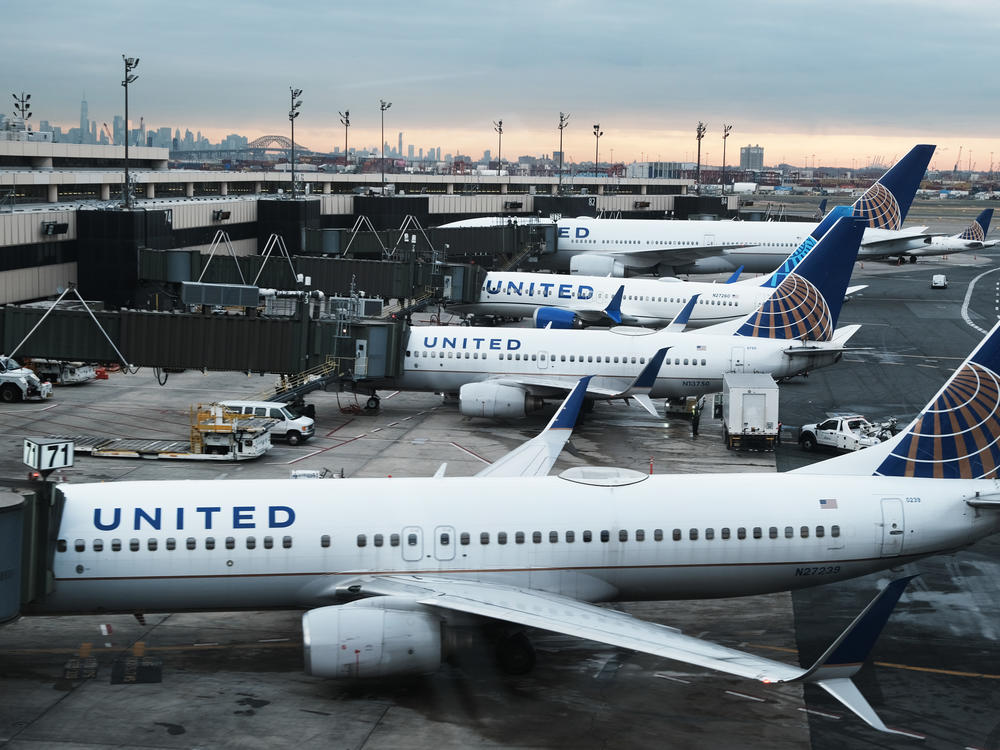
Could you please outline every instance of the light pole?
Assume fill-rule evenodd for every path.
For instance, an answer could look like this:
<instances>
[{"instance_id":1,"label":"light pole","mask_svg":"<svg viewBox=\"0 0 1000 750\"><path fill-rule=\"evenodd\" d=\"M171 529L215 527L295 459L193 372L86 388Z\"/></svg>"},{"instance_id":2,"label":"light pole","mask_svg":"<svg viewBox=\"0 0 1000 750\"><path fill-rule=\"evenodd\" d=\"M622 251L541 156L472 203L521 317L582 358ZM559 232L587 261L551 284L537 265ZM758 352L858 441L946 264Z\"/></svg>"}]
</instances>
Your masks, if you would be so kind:
<instances>
[{"instance_id":1,"label":"light pole","mask_svg":"<svg viewBox=\"0 0 1000 750\"><path fill-rule=\"evenodd\" d=\"M594 124L593 129L595 140L595 164L594 169L596 178L598 173L599 155L599 139L604 133L600 129L600 124Z\"/></svg>"},{"instance_id":2,"label":"light pole","mask_svg":"<svg viewBox=\"0 0 1000 750\"><path fill-rule=\"evenodd\" d=\"M726 143L733 126L724 124L723 127L723 156L722 179L722 190L724 196L726 193Z\"/></svg>"},{"instance_id":3,"label":"light pole","mask_svg":"<svg viewBox=\"0 0 1000 750\"><path fill-rule=\"evenodd\" d=\"M29 102L32 94L26 94L22 92L19 97L17 94L12 94L15 102L14 106L15 112L25 130L28 130L28 120L32 115Z\"/></svg>"},{"instance_id":4,"label":"light pole","mask_svg":"<svg viewBox=\"0 0 1000 750\"><path fill-rule=\"evenodd\" d=\"M342 112L339 112L341 125L342 123L345 128L345 142L344 157L345 173L348 165L348 130L350 126L350 114L348 109Z\"/></svg>"},{"instance_id":5,"label":"light pole","mask_svg":"<svg viewBox=\"0 0 1000 750\"><path fill-rule=\"evenodd\" d=\"M497 176L499 182L502 165L502 145L503 123L502 119L493 122L494 129L498 135L498 169Z\"/></svg>"},{"instance_id":6,"label":"light pole","mask_svg":"<svg viewBox=\"0 0 1000 750\"><path fill-rule=\"evenodd\" d=\"M132 197L129 182L128 140L128 86L137 80L137 75L131 72L139 65L139 58L126 57L123 53L124 68L125 74L121 84L124 88L125 92L125 151L123 197L123 201L126 209L132 209Z\"/></svg>"},{"instance_id":7,"label":"light pole","mask_svg":"<svg viewBox=\"0 0 1000 750\"><path fill-rule=\"evenodd\" d=\"M703 122L699 121L696 128L697 150L696 179L696 190L699 197L701 192L700 169L701 143L706 131L706 127Z\"/></svg>"},{"instance_id":8,"label":"light pole","mask_svg":"<svg viewBox=\"0 0 1000 750\"><path fill-rule=\"evenodd\" d=\"M381 165L382 194L385 195L385 149L384 126L384 114L387 109L391 107L392 103L380 99L381 123L382 156Z\"/></svg>"},{"instance_id":9,"label":"light pole","mask_svg":"<svg viewBox=\"0 0 1000 750\"><path fill-rule=\"evenodd\" d=\"M292 199L296 198L295 163L294 123L300 112L298 111L302 104L302 100L297 98L302 95L302 90L289 87L290 93L290 108L288 114L291 130L291 183Z\"/></svg>"},{"instance_id":10,"label":"light pole","mask_svg":"<svg viewBox=\"0 0 1000 750\"><path fill-rule=\"evenodd\" d=\"M561 112L559 114L559 122L558 126L560 139L559 160L559 173L558 180L559 192L561 193L563 169L563 131L568 125L570 114Z\"/></svg>"}]
</instances>

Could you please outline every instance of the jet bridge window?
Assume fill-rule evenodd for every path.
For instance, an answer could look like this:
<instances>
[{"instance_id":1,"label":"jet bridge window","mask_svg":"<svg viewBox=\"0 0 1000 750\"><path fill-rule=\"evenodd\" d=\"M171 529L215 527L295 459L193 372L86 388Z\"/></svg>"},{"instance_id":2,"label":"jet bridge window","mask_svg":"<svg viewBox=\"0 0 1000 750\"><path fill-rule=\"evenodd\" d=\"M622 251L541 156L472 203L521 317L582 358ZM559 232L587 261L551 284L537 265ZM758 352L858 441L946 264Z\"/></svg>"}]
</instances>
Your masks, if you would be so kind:
<instances>
[{"instance_id":1,"label":"jet bridge window","mask_svg":"<svg viewBox=\"0 0 1000 750\"><path fill-rule=\"evenodd\" d=\"M122 543L120 539L112 539L111 546L112 551L117 552L121 551L122 547Z\"/></svg>"},{"instance_id":2,"label":"jet bridge window","mask_svg":"<svg viewBox=\"0 0 1000 750\"><path fill-rule=\"evenodd\" d=\"M85 552L85 541L82 539L76 539L74 543L74 548L76 552Z\"/></svg>"},{"instance_id":3,"label":"jet bridge window","mask_svg":"<svg viewBox=\"0 0 1000 750\"><path fill-rule=\"evenodd\" d=\"M360 548L367 546L367 536L364 534L358 534L356 540L357 546Z\"/></svg>"},{"instance_id":4,"label":"jet bridge window","mask_svg":"<svg viewBox=\"0 0 1000 750\"><path fill-rule=\"evenodd\" d=\"M136 538L132 538L129 542L130 551L137 552L140 548L140 541Z\"/></svg>"},{"instance_id":5,"label":"jet bridge window","mask_svg":"<svg viewBox=\"0 0 1000 750\"><path fill-rule=\"evenodd\" d=\"M834 537L839 537L840 535L840 526L838 525L832 525L831 528L831 536Z\"/></svg>"},{"instance_id":6,"label":"jet bridge window","mask_svg":"<svg viewBox=\"0 0 1000 750\"><path fill-rule=\"evenodd\" d=\"M103 552L103 540L99 539L94 539L92 546L93 551L98 552Z\"/></svg>"},{"instance_id":7,"label":"jet bridge window","mask_svg":"<svg viewBox=\"0 0 1000 750\"><path fill-rule=\"evenodd\" d=\"M157 551L157 540L154 538L148 538L147 542L147 546L149 551Z\"/></svg>"},{"instance_id":8,"label":"jet bridge window","mask_svg":"<svg viewBox=\"0 0 1000 750\"><path fill-rule=\"evenodd\" d=\"M215 541L214 537L207 537L205 540L205 550L214 550L215 546Z\"/></svg>"},{"instance_id":9,"label":"jet bridge window","mask_svg":"<svg viewBox=\"0 0 1000 750\"><path fill-rule=\"evenodd\" d=\"M375 534L373 538L373 543L375 547L382 547L384 542L384 538L382 534Z\"/></svg>"}]
</instances>

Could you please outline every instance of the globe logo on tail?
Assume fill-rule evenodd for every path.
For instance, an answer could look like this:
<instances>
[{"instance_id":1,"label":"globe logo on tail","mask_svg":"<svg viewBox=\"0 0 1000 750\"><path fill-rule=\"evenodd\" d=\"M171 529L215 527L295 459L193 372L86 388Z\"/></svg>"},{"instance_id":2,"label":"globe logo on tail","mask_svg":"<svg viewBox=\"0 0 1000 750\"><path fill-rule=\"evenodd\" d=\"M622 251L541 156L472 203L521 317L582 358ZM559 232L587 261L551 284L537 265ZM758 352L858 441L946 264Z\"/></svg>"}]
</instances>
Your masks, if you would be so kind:
<instances>
[{"instance_id":1,"label":"globe logo on tail","mask_svg":"<svg viewBox=\"0 0 1000 750\"><path fill-rule=\"evenodd\" d=\"M978 221L973 221L970 226L965 229L962 233L957 236L961 239L976 241L985 241L985 231Z\"/></svg>"},{"instance_id":2,"label":"globe logo on tail","mask_svg":"<svg viewBox=\"0 0 1000 750\"><path fill-rule=\"evenodd\" d=\"M867 190L855 204L854 217L868 219L868 227L895 230L901 229L902 221L900 207L894 195L880 183L876 182L872 187Z\"/></svg>"},{"instance_id":3,"label":"globe logo on tail","mask_svg":"<svg viewBox=\"0 0 1000 750\"><path fill-rule=\"evenodd\" d=\"M1000 446L995 436L1000 434L1000 379L996 372L970 360L960 369L930 407L923 412L914 425L881 464L874 474L897 476L929 478L996 478L1000 459Z\"/></svg>"},{"instance_id":4,"label":"globe logo on tail","mask_svg":"<svg viewBox=\"0 0 1000 750\"><path fill-rule=\"evenodd\" d=\"M834 329L831 312L821 292L808 279L791 272L781 283L767 301L742 325L736 334L761 338L794 339L817 341L832 341Z\"/></svg>"}]
</instances>

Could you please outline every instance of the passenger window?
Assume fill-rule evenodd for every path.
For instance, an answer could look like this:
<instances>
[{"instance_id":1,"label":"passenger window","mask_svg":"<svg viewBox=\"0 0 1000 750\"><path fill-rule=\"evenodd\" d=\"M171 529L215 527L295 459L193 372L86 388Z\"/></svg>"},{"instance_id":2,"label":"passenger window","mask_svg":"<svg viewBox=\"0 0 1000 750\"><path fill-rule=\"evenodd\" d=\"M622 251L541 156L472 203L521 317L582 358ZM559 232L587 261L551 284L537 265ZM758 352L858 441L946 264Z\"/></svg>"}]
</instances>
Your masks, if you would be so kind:
<instances>
[{"instance_id":1,"label":"passenger window","mask_svg":"<svg viewBox=\"0 0 1000 750\"><path fill-rule=\"evenodd\" d=\"M817 526L815 529L815 537L820 538L824 537L824 527L822 526Z\"/></svg>"},{"instance_id":2,"label":"passenger window","mask_svg":"<svg viewBox=\"0 0 1000 750\"><path fill-rule=\"evenodd\" d=\"M501 545L507 545L507 532L499 532L497 536L497 543Z\"/></svg>"},{"instance_id":3,"label":"passenger window","mask_svg":"<svg viewBox=\"0 0 1000 750\"><path fill-rule=\"evenodd\" d=\"M840 535L840 529L839 525L832 525L831 528L831 536L834 537L839 537Z\"/></svg>"},{"instance_id":4,"label":"passenger window","mask_svg":"<svg viewBox=\"0 0 1000 750\"><path fill-rule=\"evenodd\" d=\"M121 551L122 547L122 543L120 539L112 539L111 546L112 551L117 552Z\"/></svg>"},{"instance_id":5,"label":"passenger window","mask_svg":"<svg viewBox=\"0 0 1000 750\"><path fill-rule=\"evenodd\" d=\"M398 547L400 544L400 535L395 533L390 535L390 546L394 547Z\"/></svg>"},{"instance_id":6,"label":"passenger window","mask_svg":"<svg viewBox=\"0 0 1000 750\"><path fill-rule=\"evenodd\" d=\"M654 530L654 541L659 542L663 540L663 530L658 528Z\"/></svg>"},{"instance_id":7,"label":"passenger window","mask_svg":"<svg viewBox=\"0 0 1000 750\"><path fill-rule=\"evenodd\" d=\"M137 538L131 538L129 544L130 551L137 552L140 548L140 543Z\"/></svg>"},{"instance_id":8,"label":"passenger window","mask_svg":"<svg viewBox=\"0 0 1000 750\"><path fill-rule=\"evenodd\" d=\"M784 534L785 538L793 538L794 534L794 529L790 526L786 526L784 530Z\"/></svg>"},{"instance_id":9,"label":"passenger window","mask_svg":"<svg viewBox=\"0 0 1000 750\"><path fill-rule=\"evenodd\" d=\"M689 540L697 540L699 536L698 529L694 528L689 528Z\"/></svg>"},{"instance_id":10,"label":"passenger window","mask_svg":"<svg viewBox=\"0 0 1000 750\"><path fill-rule=\"evenodd\" d=\"M645 539L645 532L642 528L635 531L635 540L638 542L643 542Z\"/></svg>"},{"instance_id":11,"label":"passenger window","mask_svg":"<svg viewBox=\"0 0 1000 750\"><path fill-rule=\"evenodd\" d=\"M777 527L769 527L769 538L774 539L778 538L778 531Z\"/></svg>"},{"instance_id":12,"label":"passenger window","mask_svg":"<svg viewBox=\"0 0 1000 750\"><path fill-rule=\"evenodd\" d=\"M619 533L619 541L622 542L627 542L628 540L628 531L626 530L620 530Z\"/></svg>"},{"instance_id":13,"label":"passenger window","mask_svg":"<svg viewBox=\"0 0 1000 750\"><path fill-rule=\"evenodd\" d=\"M470 544L470 534L467 532L462 532L460 535L460 545L466 546Z\"/></svg>"},{"instance_id":14,"label":"passenger window","mask_svg":"<svg viewBox=\"0 0 1000 750\"><path fill-rule=\"evenodd\" d=\"M93 551L98 552L103 552L103 541L100 539L94 539L92 547Z\"/></svg>"},{"instance_id":15,"label":"passenger window","mask_svg":"<svg viewBox=\"0 0 1000 750\"><path fill-rule=\"evenodd\" d=\"M602 530L600 533L600 538L601 542L608 542L610 538L610 533L606 530Z\"/></svg>"},{"instance_id":16,"label":"passenger window","mask_svg":"<svg viewBox=\"0 0 1000 750\"><path fill-rule=\"evenodd\" d=\"M186 548L189 550L196 550L196 539L192 537L186 538Z\"/></svg>"},{"instance_id":17,"label":"passenger window","mask_svg":"<svg viewBox=\"0 0 1000 750\"><path fill-rule=\"evenodd\" d=\"M264 417L267 413L267 409L264 407L256 407L254 410L254 414L257 416Z\"/></svg>"},{"instance_id":18,"label":"passenger window","mask_svg":"<svg viewBox=\"0 0 1000 750\"><path fill-rule=\"evenodd\" d=\"M592 532L589 530L583 530L583 543L590 543L592 540Z\"/></svg>"},{"instance_id":19,"label":"passenger window","mask_svg":"<svg viewBox=\"0 0 1000 750\"><path fill-rule=\"evenodd\" d=\"M725 540L730 539L731 535L729 527L723 527L721 530L721 538Z\"/></svg>"},{"instance_id":20,"label":"passenger window","mask_svg":"<svg viewBox=\"0 0 1000 750\"><path fill-rule=\"evenodd\" d=\"M490 534L487 532L482 532L480 535L480 541L481 545L488 545L490 541Z\"/></svg>"},{"instance_id":21,"label":"passenger window","mask_svg":"<svg viewBox=\"0 0 1000 750\"><path fill-rule=\"evenodd\" d=\"M525 535L523 531L519 531L515 533L515 544L523 544L525 541Z\"/></svg>"},{"instance_id":22,"label":"passenger window","mask_svg":"<svg viewBox=\"0 0 1000 750\"><path fill-rule=\"evenodd\" d=\"M176 542L175 538L167 538L166 543L166 550L175 550L176 546Z\"/></svg>"},{"instance_id":23,"label":"passenger window","mask_svg":"<svg viewBox=\"0 0 1000 750\"><path fill-rule=\"evenodd\" d=\"M214 537L207 537L205 541L205 550L214 550L215 546L215 541Z\"/></svg>"},{"instance_id":24,"label":"passenger window","mask_svg":"<svg viewBox=\"0 0 1000 750\"><path fill-rule=\"evenodd\" d=\"M532 533L532 542L537 544L542 542L542 536L540 531L536 531Z\"/></svg>"},{"instance_id":25,"label":"passenger window","mask_svg":"<svg viewBox=\"0 0 1000 750\"><path fill-rule=\"evenodd\" d=\"M147 543L147 547L149 551L156 551L158 546L156 538L148 538Z\"/></svg>"},{"instance_id":26,"label":"passenger window","mask_svg":"<svg viewBox=\"0 0 1000 750\"><path fill-rule=\"evenodd\" d=\"M248 536L246 539L246 549L252 550L256 548L256 539L252 536Z\"/></svg>"},{"instance_id":27,"label":"passenger window","mask_svg":"<svg viewBox=\"0 0 1000 750\"><path fill-rule=\"evenodd\" d=\"M450 535L447 533L441 533L439 539L441 546L450 546ZM376 546L380 546L380 535L376 535Z\"/></svg>"},{"instance_id":28,"label":"passenger window","mask_svg":"<svg viewBox=\"0 0 1000 750\"><path fill-rule=\"evenodd\" d=\"M809 527L807 526L802 526L800 530L800 536L803 538L808 538L809 536Z\"/></svg>"},{"instance_id":29,"label":"passenger window","mask_svg":"<svg viewBox=\"0 0 1000 750\"><path fill-rule=\"evenodd\" d=\"M373 545L376 547L382 547L384 542L384 536L381 534L375 534L373 538Z\"/></svg>"},{"instance_id":30,"label":"passenger window","mask_svg":"<svg viewBox=\"0 0 1000 750\"><path fill-rule=\"evenodd\" d=\"M418 542L418 536L414 533L410 533L407 537L407 543L409 547L413 547L417 546Z\"/></svg>"},{"instance_id":31,"label":"passenger window","mask_svg":"<svg viewBox=\"0 0 1000 750\"><path fill-rule=\"evenodd\" d=\"M83 539L76 539L74 544L74 548L76 552L85 552L85 543Z\"/></svg>"},{"instance_id":32,"label":"passenger window","mask_svg":"<svg viewBox=\"0 0 1000 750\"><path fill-rule=\"evenodd\" d=\"M753 530L753 538L756 539L761 539L762 537L762 528L760 527L754 527Z\"/></svg>"},{"instance_id":33,"label":"passenger window","mask_svg":"<svg viewBox=\"0 0 1000 750\"><path fill-rule=\"evenodd\" d=\"M557 543L558 541L558 532L556 531L550 531L549 534L549 542L552 543Z\"/></svg>"},{"instance_id":34,"label":"passenger window","mask_svg":"<svg viewBox=\"0 0 1000 750\"><path fill-rule=\"evenodd\" d=\"M273 549L273 537L269 536L265 536L263 539L263 547L266 549Z\"/></svg>"},{"instance_id":35,"label":"passenger window","mask_svg":"<svg viewBox=\"0 0 1000 750\"><path fill-rule=\"evenodd\" d=\"M227 550L233 550L235 547L235 539L232 537L227 537L225 541L225 546Z\"/></svg>"},{"instance_id":36,"label":"passenger window","mask_svg":"<svg viewBox=\"0 0 1000 750\"><path fill-rule=\"evenodd\" d=\"M737 530L737 538L741 540L745 539L746 537L746 531L745 527L739 527Z\"/></svg>"},{"instance_id":37,"label":"passenger window","mask_svg":"<svg viewBox=\"0 0 1000 750\"><path fill-rule=\"evenodd\" d=\"M682 533L680 529L675 528L672 532L672 539L675 541L680 541L682 538Z\"/></svg>"},{"instance_id":38,"label":"passenger window","mask_svg":"<svg viewBox=\"0 0 1000 750\"><path fill-rule=\"evenodd\" d=\"M567 531L565 534L565 541L568 543L573 543L575 540L575 531Z\"/></svg>"},{"instance_id":39,"label":"passenger window","mask_svg":"<svg viewBox=\"0 0 1000 750\"><path fill-rule=\"evenodd\" d=\"M292 536L284 536L282 540L282 546L284 549L288 549L292 548Z\"/></svg>"},{"instance_id":40,"label":"passenger window","mask_svg":"<svg viewBox=\"0 0 1000 750\"><path fill-rule=\"evenodd\" d=\"M706 540L710 540L714 539L714 529L712 528L707 528L705 531L705 538Z\"/></svg>"},{"instance_id":41,"label":"passenger window","mask_svg":"<svg viewBox=\"0 0 1000 750\"><path fill-rule=\"evenodd\" d=\"M356 541L358 547L365 547L367 544L367 538L365 534L359 534Z\"/></svg>"},{"instance_id":42,"label":"passenger window","mask_svg":"<svg viewBox=\"0 0 1000 750\"><path fill-rule=\"evenodd\" d=\"M331 539L329 535L321 535L321 548L330 548Z\"/></svg>"}]
</instances>

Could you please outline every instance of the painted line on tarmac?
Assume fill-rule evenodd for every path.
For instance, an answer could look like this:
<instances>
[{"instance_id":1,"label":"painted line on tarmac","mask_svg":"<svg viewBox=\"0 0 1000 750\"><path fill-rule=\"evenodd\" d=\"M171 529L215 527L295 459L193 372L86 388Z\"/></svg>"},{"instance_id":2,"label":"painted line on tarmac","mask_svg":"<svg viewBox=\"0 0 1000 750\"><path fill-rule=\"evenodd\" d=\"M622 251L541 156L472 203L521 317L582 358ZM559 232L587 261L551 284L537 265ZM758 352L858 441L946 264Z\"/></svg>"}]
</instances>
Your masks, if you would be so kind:
<instances>
[{"instance_id":1,"label":"painted line on tarmac","mask_svg":"<svg viewBox=\"0 0 1000 750\"><path fill-rule=\"evenodd\" d=\"M488 465L490 465L492 462L480 455L471 450L460 445L454 442L450 442L451 445Z\"/></svg>"},{"instance_id":2,"label":"painted line on tarmac","mask_svg":"<svg viewBox=\"0 0 1000 750\"><path fill-rule=\"evenodd\" d=\"M968 313L971 297L975 284L983 277L989 274L1000 270L1000 266L984 272L973 278L969 285L962 305L961 312L962 317L968 325L983 334L987 334L987 330L973 323Z\"/></svg>"}]
</instances>

